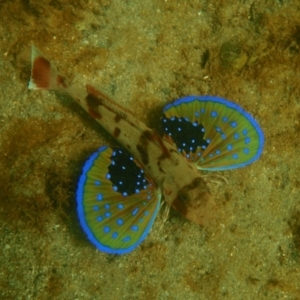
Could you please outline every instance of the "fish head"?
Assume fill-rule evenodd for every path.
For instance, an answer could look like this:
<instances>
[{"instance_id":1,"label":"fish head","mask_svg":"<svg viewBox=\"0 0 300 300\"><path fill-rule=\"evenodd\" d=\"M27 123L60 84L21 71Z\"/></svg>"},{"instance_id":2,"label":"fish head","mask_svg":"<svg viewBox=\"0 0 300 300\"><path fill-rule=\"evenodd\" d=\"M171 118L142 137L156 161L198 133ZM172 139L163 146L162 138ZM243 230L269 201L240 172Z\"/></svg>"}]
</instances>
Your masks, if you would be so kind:
<instances>
[{"instance_id":1,"label":"fish head","mask_svg":"<svg viewBox=\"0 0 300 300\"><path fill-rule=\"evenodd\" d=\"M190 184L185 186L180 190L178 192L177 196L171 205L179 212L188 219L193 222L201 225L206 226L215 219L216 215L216 204L214 198L210 192L204 179L200 177L196 177Z\"/></svg>"}]
</instances>

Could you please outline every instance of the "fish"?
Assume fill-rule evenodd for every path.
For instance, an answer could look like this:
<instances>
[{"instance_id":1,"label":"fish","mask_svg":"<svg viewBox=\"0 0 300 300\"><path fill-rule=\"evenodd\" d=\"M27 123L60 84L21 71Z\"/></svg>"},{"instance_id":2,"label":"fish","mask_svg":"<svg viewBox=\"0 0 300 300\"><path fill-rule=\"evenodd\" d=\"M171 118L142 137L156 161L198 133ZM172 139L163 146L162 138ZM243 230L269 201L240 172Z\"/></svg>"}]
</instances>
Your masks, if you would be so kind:
<instances>
[{"instance_id":1,"label":"fish","mask_svg":"<svg viewBox=\"0 0 300 300\"><path fill-rule=\"evenodd\" d=\"M217 96L185 96L170 103L165 106L161 120L164 135L160 136L157 132L138 120L133 112L118 103L99 89L89 84L81 87L70 85L64 77L58 73L56 68L36 47L32 45L31 62L31 75L28 88L34 90L52 90L68 94L119 143L121 147L102 146L89 157L83 166L81 175L78 181L76 193L77 213L80 224L88 239L97 249L108 254L122 255L130 252L137 248L147 237L163 203L166 207L166 216L171 206L187 219L202 226L206 226L216 219L217 205L209 187L209 183L204 171L218 171L229 170L246 166L257 160L262 154L264 143L264 134L257 121L238 104Z\"/></svg>"}]
</instances>

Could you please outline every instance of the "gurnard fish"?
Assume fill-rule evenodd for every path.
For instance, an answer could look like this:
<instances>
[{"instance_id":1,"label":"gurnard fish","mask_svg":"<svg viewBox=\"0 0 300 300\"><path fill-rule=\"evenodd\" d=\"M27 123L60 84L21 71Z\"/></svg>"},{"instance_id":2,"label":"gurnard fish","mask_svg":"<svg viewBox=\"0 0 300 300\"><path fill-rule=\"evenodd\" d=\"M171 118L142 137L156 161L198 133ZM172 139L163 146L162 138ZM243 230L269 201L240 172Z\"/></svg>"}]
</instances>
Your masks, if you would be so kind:
<instances>
[{"instance_id":1,"label":"gurnard fish","mask_svg":"<svg viewBox=\"0 0 300 300\"><path fill-rule=\"evenodd\" d=\"M136 248L147 236L161 206L163 199L167 208L172 207L191 221L204 226L213 220L216 214L216 204L208 186L207 177L203 175L203 170L210 171L228 170L245 166L258 159L263 150L264 138L263 132L252 116L235 103L216 96L187 96L167 105L163 110L162 125L165 133L163 138L154 131L138 120L132 112L120 105L100 90L88 84L81 88L69 85L64 77L60 75L54 65L33 45L32 50L32 67L29 89L37 89L54 90L67 93L107 131L118 141L121 147L103 146L90 156L84 166L78 184L76 195L78 217L81 225L89 240L101 251L112 254L125 254Z\"/></svg>"}]
</instances>

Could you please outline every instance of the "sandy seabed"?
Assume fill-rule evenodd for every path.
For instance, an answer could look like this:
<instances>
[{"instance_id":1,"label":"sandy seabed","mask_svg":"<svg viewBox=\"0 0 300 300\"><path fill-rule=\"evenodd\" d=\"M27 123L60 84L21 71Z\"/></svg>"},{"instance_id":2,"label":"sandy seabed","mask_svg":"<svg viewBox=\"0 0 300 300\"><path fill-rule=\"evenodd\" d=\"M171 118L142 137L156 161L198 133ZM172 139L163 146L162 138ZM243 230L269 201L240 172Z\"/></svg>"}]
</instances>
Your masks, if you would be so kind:
<instances>
[{"instance_id":1,"label":"sandy seabed","mask_svg":"<svg viewBox=\"0 0 300 300\"><path fill-rule=\"evenodd\" d=\"M300 126L300 5L298 0L258 1L200 1L147 0L143 1L83 0L72 1L2 0L0 4L0 190L0 299L133 299L210 299L282 299L293 300L300 299L300 178L299 140ZM162 218L158 217L149 236L135 251L123 256L112 256L99 252L86 238L80 227L76 214L75 193L82 166L89 155L102 144L115 145L114 140L67 96L47 91L28 91L27 84L30 74L30 52L33 43L76 85L92 84L99 87L122 105L133 111L138 118L159 132L161 111L166 104L185 95L218 95L236 102L252 114L259 122L265 134L265 147L261 159L246 168L219 173L227 178L228 184L221 184L213 190L219 209L219 221L204 229L192 223L173 211L163 226Z\"/></svg>"}]
</instances>

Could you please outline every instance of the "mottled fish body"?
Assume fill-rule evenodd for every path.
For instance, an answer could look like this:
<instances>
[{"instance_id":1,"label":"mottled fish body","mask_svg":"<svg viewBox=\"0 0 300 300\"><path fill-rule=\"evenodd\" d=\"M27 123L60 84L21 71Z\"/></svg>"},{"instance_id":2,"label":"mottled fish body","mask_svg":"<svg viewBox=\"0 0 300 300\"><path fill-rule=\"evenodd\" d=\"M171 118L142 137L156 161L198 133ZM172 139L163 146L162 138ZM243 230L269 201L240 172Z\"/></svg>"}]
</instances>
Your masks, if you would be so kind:
<instances>
[{"instance_id":1,"label":"mottled fish body","mask_svg":"<svg viewBox=\"0 0 300 300\"><path fill-rule=\"evenodd\" d=\"M131 251L145 239L160 208L161 197L165 200L168 206L172 206L187 218L196 223L204 225L214 218L216 208L215 202L199 170L225 170L244 166L256 160L261 155L263 144L263 133L254 119L239 106L222 98L207 96L191 96L180 99L166 106L162 122L166 135L162 139L157 133L138 120L131 111L123 107L99 90L88 84L83 89L69 85L52 64L41 53L37 48L32 47L32 70L29 88L55 90L67 93L121 144L123 148L102 147L89 158L85 165L78 184L77 197L77 209L80 222L89 239L101 250L108 253L122 254Z\"/></svg>"}]
</instances>

